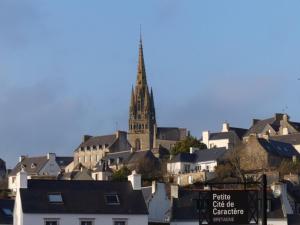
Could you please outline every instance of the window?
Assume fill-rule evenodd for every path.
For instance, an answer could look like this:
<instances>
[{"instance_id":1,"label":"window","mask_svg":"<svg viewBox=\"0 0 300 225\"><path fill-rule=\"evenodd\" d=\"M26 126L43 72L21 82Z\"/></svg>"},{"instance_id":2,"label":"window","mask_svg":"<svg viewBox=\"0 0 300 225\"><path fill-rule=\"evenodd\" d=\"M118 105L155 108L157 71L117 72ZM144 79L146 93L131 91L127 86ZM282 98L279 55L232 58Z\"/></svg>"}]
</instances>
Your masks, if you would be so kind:
<instances>
[{"instance_id":1,"label":"window","mask_svg":"<svg viewBox=\"0 0 300 225\"><path fill-rule=\"evenodd\" d=\"M12 210L8 208L2 208L2 210L6 216L12 216Z\"/></svg>"},{"instance_id":2,"label":"window","mask_svg":"<svg viewBox=\"0 0 300 225\"><path fill-rule=\"evenodd\" d=\"M63 201L61 193L50 193L52 194L48 194L48 199L50 203L63 203Z\"/></svg>"},{"instance_id":3,"label":"window","mask_svg":"<svg viewBox=\"0 0 300 225\"><path fill-rule=\"evenodd\" d=\"M118 195L114 193L110 194L105 194L105 201L107 205L119 205L120 203Z\"/></svg>"},{"instance_id":4,"label":"window","mask_svg":"<svg viewBox=\"0 0 300 225\"><path fill-rule=\"evenodd\" d=\"M59 220L57 219L45 219L45 223L43 224L48 225L59 225Z\"/></svg>"},{"instance_id":5,"label":"window","mask_svg":"<svg viewBox=\"0 0 300 225\"><path fill-rule=\"evenodd\" d=\"M80 219L80 225L93 225L94 223L94 219Z\"/></svg>"},{"instance_id":6,"label":"window","mask_svg":"<svg viewBox=\"0 0 300 225\"><path fill-rule=\"evenodd\" d=\"M190 165L189 164L185 164L184 167L184 172L187 172L185 173L190 172Z\"/></svg>"},{"instance_id":7,"label":"window","mask_svg":"<svg viewBox=\"0 0 300 225\"><path fill-rule=\"evenodd\" d=\"M127 219L114 219L113 224L114 225L127 225Z\"/></svg>"}]
</instances>

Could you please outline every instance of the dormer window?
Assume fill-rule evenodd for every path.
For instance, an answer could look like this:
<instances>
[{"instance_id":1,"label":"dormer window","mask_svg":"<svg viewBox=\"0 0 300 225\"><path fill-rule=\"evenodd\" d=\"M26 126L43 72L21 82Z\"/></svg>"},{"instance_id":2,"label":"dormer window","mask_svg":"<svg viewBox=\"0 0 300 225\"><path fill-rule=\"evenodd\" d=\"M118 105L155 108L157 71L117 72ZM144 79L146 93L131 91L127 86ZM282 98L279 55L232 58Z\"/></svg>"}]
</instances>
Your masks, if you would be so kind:
<instances>
[{"instance_id":1,"label":"dormer window","mask_svg":"<svg viewBox=\"0 0 300 225\"><path fill-rule=\"evenodd\" d=\"M112 193L110 194L106 194L104 195L106 204L109 205L118 205L120 204L119 197L116 193Z\"/></svg>"},{"instance_id":2,"label":"dormer window","mask_svg":"<svg viewBox=\"0 0 300 225\"><path fill-rule=\"evenodd\" d=\"M11 209L7 208L2 208L3 213L7 216L12 216L13 214Z\"/></svg>"},{"instance_id":3,"label":"dormer window","mask_svg":"<svg viewBox=\"0 0 300 225\"><path fill-rule=\"evenodd\" d=\"M63 203L63 201L61 193L50 193L52 194L48 194L48 199L49 203Z\"/></svg>"},{"instance_id":4,"label":"dormer window","mask_svg":"<svg viewBox=\"0 0 300 225\"><path fill-rule=\"evenodd\" d=\"M32 169L36 168L38 166L34 163L32 163L31 166Z\"/></svg>"},{"instance_id":5,"label":"dormer window","mask_svg":"<svg viewBox=\"0 0 300 225\"><path fill-rule=\"evenodd\" d=\"M93 147L94 151L96 148L95 144Z\"/></svg>"}]
</instances>

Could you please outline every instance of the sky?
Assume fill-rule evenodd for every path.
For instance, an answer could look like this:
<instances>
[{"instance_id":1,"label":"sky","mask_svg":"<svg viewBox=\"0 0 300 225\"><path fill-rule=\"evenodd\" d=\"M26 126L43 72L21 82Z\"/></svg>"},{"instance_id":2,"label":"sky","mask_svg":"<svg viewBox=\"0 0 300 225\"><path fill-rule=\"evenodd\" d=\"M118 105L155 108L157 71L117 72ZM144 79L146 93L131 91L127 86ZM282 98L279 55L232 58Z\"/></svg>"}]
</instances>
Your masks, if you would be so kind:
<instances>
[{"instance_id":1,"label":"sky","mask_svg":"<svg viewBox=\"0 0 300 225\"><path fill-rule=\"evenodd\" d=\"M200 138L203 130L220 131L223 122L227 121L231 126L249 128L253 118L271 118L276 112L289 114L292 121L300 121L300 26L299 1L254 0L250 1L230 0L225 1L179 0L126 1L118 0L103 1L57 0L34 1L0 0L0 157L6 161L8 167L14 167L20 155L42 155L52 151L62 156L72 155L75 148L79 145L84 134L97 135L113 134L116 130L127 130L131 86L135 84L137 68L139 35L141 24L148 86L153 87L155 102L158 126L186 127L195 136Z\"/></svg>"}]
</instances>

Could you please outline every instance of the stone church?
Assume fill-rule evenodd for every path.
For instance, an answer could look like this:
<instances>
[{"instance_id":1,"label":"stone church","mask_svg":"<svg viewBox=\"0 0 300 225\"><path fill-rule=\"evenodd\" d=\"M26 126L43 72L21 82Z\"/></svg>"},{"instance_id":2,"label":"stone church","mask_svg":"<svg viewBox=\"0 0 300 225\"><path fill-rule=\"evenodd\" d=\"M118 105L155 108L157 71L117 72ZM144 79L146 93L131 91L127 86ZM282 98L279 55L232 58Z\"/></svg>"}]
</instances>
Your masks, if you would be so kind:
<instances>
[{"instance_id":1,"label":"stone church","mask_svg":"<svg viewBox=\"0 0 300 225\"><path fill-rule=\"evenodd\" d=\"M154 99L152 88L149 90L148 86L143 52L143 47L142 40L140 40L139 49L138 63L137 70L137 76L135 88L132 87L130 104L129 111L129 125L127 137L129 142L134 150L149 150L155 148L163 147L167 149L171 149L174 144L178 141L184 139L187 135L187 130L182 128L170 127L157 127L155 110Z\"/></svg>"},{"instance_id":2,"label":"stone church","mask_svg":"<svg viewBox=\"0 0 300 225\"><path fill-rule=\"evenodd\" d=\"M143 52L143 47L142 42L140 39L136 84L134 88L132 86L129 110L129 125L128 132L124 131L116 131L114 134L99 136L84 135L80 144L74 151L74 166L80 164L88 168L94 168L100 160L109 158L113 165L112 158L116 159L114 163L120 162L120 164L131 161L134 154L137 155L144 150L151 150L155 156L159 156L162 152L167 153L163 150L169 150L179 141L184 139L187 135L187 130L183 128L171 127L157 127L153 90L148 88Z\"/></svg>"}]
</instances>

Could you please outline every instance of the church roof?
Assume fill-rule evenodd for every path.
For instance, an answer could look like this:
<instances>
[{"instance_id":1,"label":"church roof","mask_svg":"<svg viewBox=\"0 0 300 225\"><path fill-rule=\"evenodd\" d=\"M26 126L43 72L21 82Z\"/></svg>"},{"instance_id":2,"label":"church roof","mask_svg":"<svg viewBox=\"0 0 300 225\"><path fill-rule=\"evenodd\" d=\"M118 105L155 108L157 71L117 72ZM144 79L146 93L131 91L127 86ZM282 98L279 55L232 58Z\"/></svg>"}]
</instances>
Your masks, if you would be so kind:
<instances>
[{"instance_id":1,"label":"church roof","mask_svg":"<svg viewBox=\"0 0 300 225\"><path fill-rule=\"evenodd\" d=\"M186 129L174 127L159 127L158 126L156 135L157 139L165 140L169 140L178 141L182 139L183 139L183 133L186 134Z\"/></svg>"},{"instance_id":2,"label":"church roof","mask_svg":"<svg viewBox=\"0 0 300 225\"><path fill-rule=\"evenodd\" d=\"M78 148L76 149L80 149L82 147L86 147L101 146L105 145L107 147L111 146L116 140L117 138L115 134L111 134L113 135L96 136L91 137L86 141L80 144Z\"/></svg>"}]
</instances>

